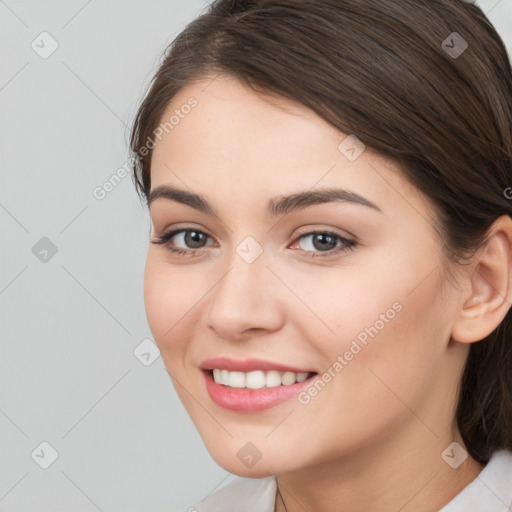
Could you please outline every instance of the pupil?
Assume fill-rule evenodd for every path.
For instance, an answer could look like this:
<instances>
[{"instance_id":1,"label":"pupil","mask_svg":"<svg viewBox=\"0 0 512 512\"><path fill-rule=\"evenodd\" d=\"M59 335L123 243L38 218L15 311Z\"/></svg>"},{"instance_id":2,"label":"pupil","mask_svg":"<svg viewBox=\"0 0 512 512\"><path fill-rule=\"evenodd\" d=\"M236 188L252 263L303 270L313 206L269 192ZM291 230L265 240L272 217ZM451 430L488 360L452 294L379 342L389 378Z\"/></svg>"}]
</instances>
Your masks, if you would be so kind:
<instances>
[{"instance_id":1,"label":"pupil","mask_svg":"<svg viewBox=\"0 0 512 512\"><path fill-rule=\"evenodd\" d=\"M325 250L334 248L336 246L336 242L335 238L330 235L326 234L317 234L313 239L313 244L316 249L321 250ZM327 245L324 244L327 242ZM320 243L316 242L320 241Z\"/></svg>"},{"instance_id":2,"label":"pupil","mask_svg":"<svg viewBox=\"0 0 512 512\"><path fill-rule=\"evenodd\" d=\"M188 231L185 235L185 241L187 245L191 248L198 248L202 247L202 242L204 242L204 237L202 233L200 233L193 231ZM199 244L195 246L194 245L194 244Z\"/></svg>"}]
</instances>

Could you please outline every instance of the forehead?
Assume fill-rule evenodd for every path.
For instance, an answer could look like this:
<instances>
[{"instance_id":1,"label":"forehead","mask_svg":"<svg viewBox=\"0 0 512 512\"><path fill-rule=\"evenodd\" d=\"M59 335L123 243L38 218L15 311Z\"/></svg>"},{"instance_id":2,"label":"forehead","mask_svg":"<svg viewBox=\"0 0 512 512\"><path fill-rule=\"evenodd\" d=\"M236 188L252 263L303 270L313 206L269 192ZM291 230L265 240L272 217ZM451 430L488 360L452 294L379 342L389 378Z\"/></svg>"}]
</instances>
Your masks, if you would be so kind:
<instances>
[{"instance_id":1,"label":"forehead","mask_svg":"<svg viewBox=\"0 0 512 512\"><path fill-rule=\"evenodd\" d=\"M258 94L234 78L221 76L199 80L182 88L168 106L161 120L162 124L173 118L172 128L164 131L153 152L151 176L152 190L161 185L168 184L209 197L235 200L253 197L268 197L321 187L344 187L360 193L380 206L383 210L400 208L409 215L414 211L427 218L427 199L404 178L397 166L368 148L356 160L350 161L340 150L340 145L347 137L302 104L279 96ZM184 107L193 104L192 108Z\"/></svg>"},{"instance_id":2,"label":"forehead","mask_svg":"<svg viewBox=\"0 0 512 512\"><path fill-rule=\"evenodd\" d=\"M235 78L221 76L194 82L181 89L168 106L161 120L162 127L173 116L173 126L162 137L167 140L154 150L154 158L169 145L171 150L185 142L190 150L192 141L195 146L194 155L202 155L206 152L212 156L220 149L232 159L257 161L264 161L267 157L275 157L277 153L287 153L288 160L292 161L300 146L308 142L302 154L316 147L316 151L309 151L311 157L318 156L327 149L335 150L341 136L337 131L308 108L301 104L276 95L258 94ZM192 101L196 104L192 109L186 106ZM320 147L318 139L322 139L324 143Z\"/></svg>"},{"instance_id":3,"label":"forehead","mask_svg":"<svg viewBox=\"0 0 512 512\"><path fill-rule=\"evenodd\" d=\"M293 179L309 181L320 173L324 173L335 164L339 156L338 145L344 136L303 105L277 96L260 96L232 77L217 77L194 82L181 89L168 106L161 119L161 127L172 118L173 122L156 142L152 157L152 185L170 179L168 166L177 173L178 169L198 182L199 176L204 183L209 180L232 182L238 179L253 184L272 181L276 186L283 180ZM192 108L184 108L191 100L196 105Z\"/></svg>"}]
</instances>

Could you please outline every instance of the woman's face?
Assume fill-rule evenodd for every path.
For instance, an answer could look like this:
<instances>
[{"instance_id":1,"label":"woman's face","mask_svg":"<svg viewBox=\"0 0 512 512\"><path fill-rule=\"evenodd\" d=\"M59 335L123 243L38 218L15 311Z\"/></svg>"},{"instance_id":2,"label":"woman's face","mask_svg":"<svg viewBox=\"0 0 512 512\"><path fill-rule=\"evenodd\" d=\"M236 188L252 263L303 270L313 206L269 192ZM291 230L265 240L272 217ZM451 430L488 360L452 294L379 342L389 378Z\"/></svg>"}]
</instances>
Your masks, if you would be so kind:
<instances>
[{"instance_id":1,"label":"woman's face","mask_svg":"<svg viewBox=\"0 0 512 512\"><path fill-rule=\"evenodd\" d=\"M151 191L161 190L150 203L153 241L174 230L180 230L163 244L150 244L145 273L145 301L149 324L177 391L212 456L222 466L235 474L257 477L297 470L352 454L435 445L440 451L452 441L455 392L467 347L449 342L457 294L445 281L441 270L441 250L425 198L399 173L398 169L334 128L300 104L276 97L270 102L231 78L221 77L200 81L183 88L166 111L162 123L175 116L156 144L152 158ZM180 197L161 187L184 191ZM348 195L335 195L343 188ZM323 195L330 188L338 192Z\"/></svg>"}]
</instances>

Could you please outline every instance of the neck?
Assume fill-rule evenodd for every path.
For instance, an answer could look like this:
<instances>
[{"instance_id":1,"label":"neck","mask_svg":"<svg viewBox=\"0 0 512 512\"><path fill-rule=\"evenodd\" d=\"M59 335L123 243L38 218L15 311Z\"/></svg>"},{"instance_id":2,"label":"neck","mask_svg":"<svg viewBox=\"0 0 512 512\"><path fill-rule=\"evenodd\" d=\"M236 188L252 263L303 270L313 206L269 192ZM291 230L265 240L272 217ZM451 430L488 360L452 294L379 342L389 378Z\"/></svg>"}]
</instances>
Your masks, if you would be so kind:
<instances>
[{"instance_id":1,"label":"neck","mask_svg":"<svg viewBox=\"0 0 512 512\"><path fill-rule=\"evenodd\" d=\"M438 437L426 428L424 436L418 437L418 431L412 428L414 443L404 442L404 432L379 449L368 443L343 456L319 463L314 466L277 476L278 489L275 512L394 512L430 512L439 510L476 478L484 466L470 457L454 470L440 455L454 440L464 446L457 430Z\"/></svg>"}]
</instances>

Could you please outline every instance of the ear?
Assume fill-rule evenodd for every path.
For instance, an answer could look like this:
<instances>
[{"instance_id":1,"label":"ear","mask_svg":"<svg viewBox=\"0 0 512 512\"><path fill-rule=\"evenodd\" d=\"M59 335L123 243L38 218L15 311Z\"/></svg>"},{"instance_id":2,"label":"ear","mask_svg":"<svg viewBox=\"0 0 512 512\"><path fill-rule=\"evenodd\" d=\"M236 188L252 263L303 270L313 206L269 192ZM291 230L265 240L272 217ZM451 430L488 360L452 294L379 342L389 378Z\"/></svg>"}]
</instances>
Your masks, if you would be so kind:
<instances>
[{"instance_id":1,"label":"ear","mask_svg":"<svg viewBox=\"0 0 512 512\"><path fill-rule=\"evenodd\" d=\"M512 259L511 255L512 241L512 219L506 214L497 219L489 229L488 241L476 253L473 257L474 262L469 268L467 285L463 288L468 291L461 295L461 304L456 321L453 326L451 335L454 340L463 343L472 343L483 339L495 330L504 318L512 304Z\"/></svg>"}]
</instances>

